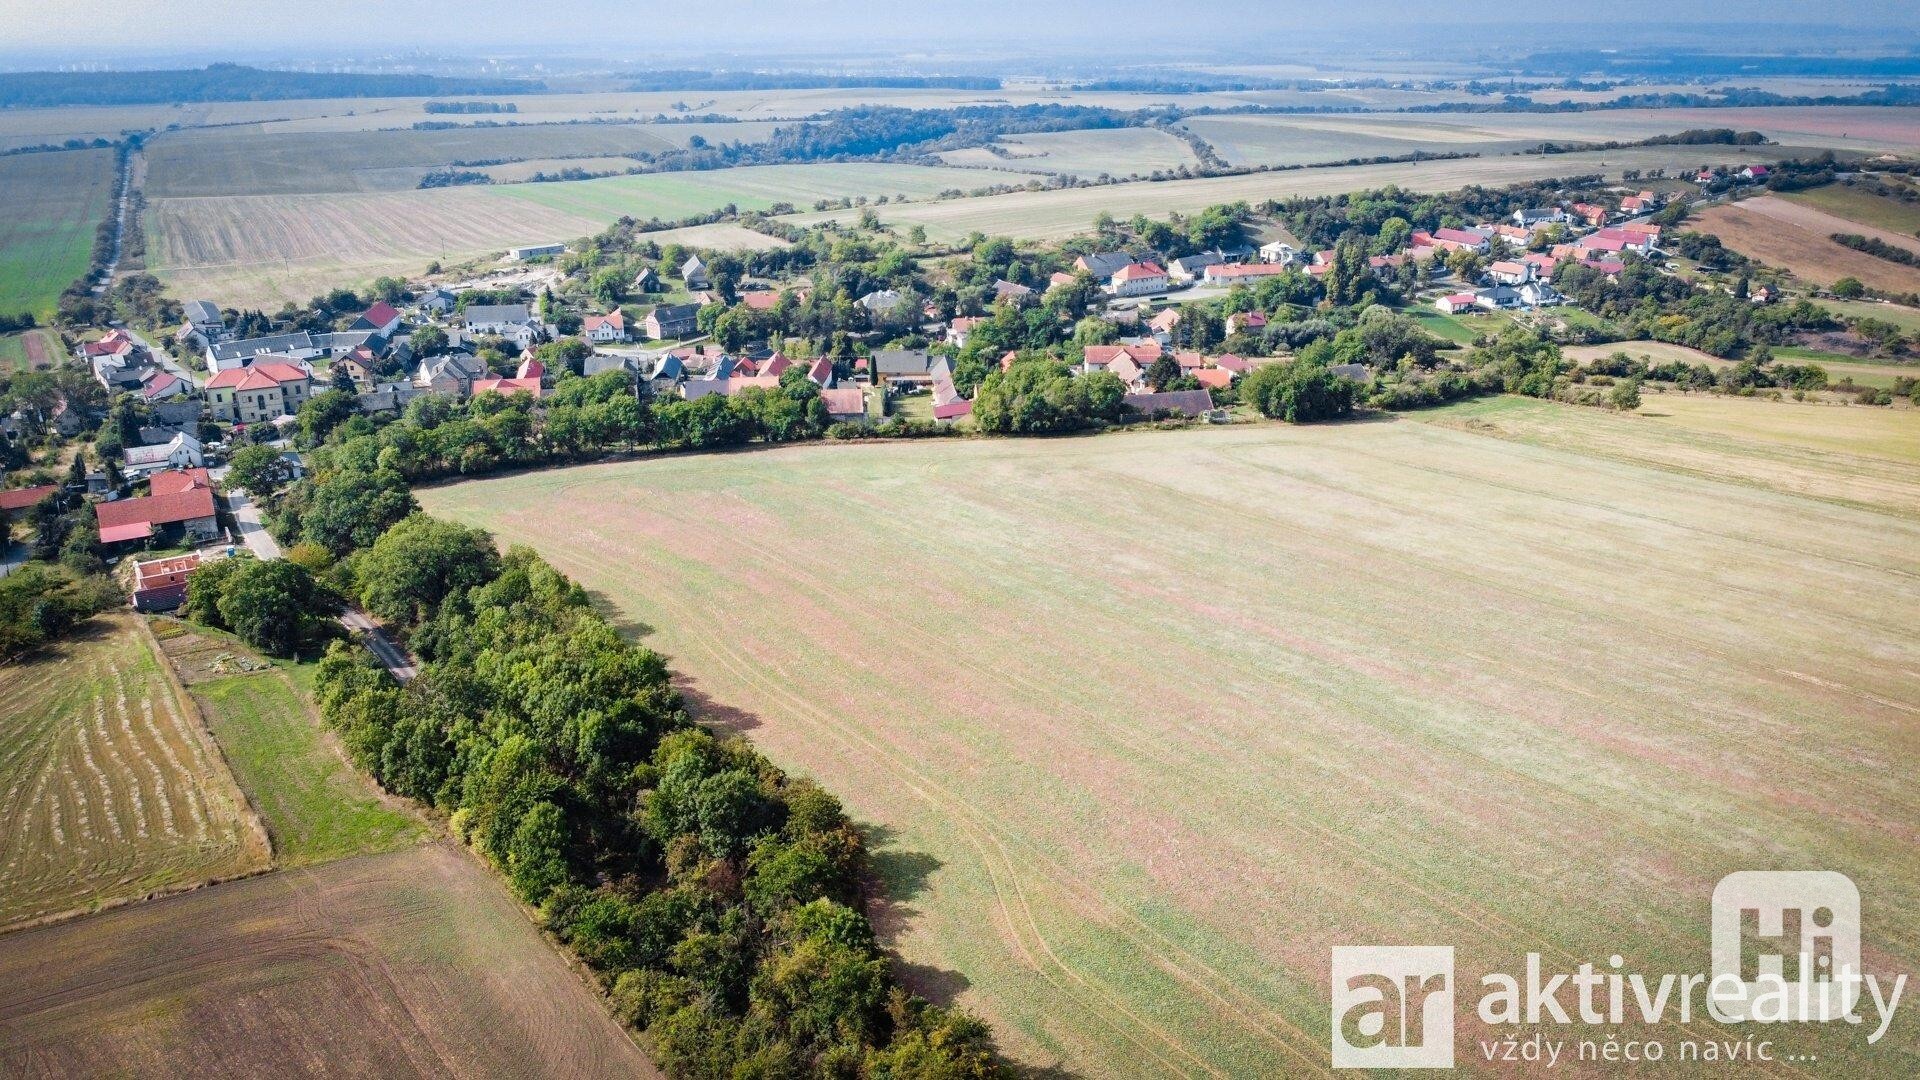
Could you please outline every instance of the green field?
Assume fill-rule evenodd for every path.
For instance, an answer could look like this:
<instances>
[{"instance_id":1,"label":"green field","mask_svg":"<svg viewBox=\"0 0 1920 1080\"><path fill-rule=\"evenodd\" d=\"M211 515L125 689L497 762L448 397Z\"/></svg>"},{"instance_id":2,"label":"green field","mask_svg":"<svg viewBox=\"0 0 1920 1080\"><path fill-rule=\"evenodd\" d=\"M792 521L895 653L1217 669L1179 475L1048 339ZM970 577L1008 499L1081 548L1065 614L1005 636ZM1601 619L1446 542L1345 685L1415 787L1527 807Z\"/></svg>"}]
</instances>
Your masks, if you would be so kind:
<instances>
[{"instance_id":1,"label":"green field","mask_svg":"<svg viewBox=\"0 0 1920 1080\"><path fill-rule=\"evenodd\" d=\"M1920 231L1920 205L1883 197L1857 187L1841 184L1833 184L1818 188L1791 193L1785 196L1789 200L1805 204L1846 219L1912 236Z\"/></svg>"},{"instance_id":2,"label":"green field","mask_svg":"<svg viewBox=\"0 0 1920 1080\"><path fill-rule=\"evenodd\" d=\"M96 231L111 209L115 156L110 149L0 156L0 288L0 313L30 312L43 317L51 314L61 292L87 271Z\"/></svg>"},{"instance_id":3,"label":"green field","mask_svg":"<svg viewBox=\"0 0 1920 1080\"><path fill-rule=\"evenodd\" d=\"M1117 128L1001 137L997 142L1010 156L1002 156L980 147L941 154L951 164L1035 172L1069 174L1091 179L1104 174L1115 177L1146 176L1156 171L1198 166L1191 148L1179 139L1151 128Z\"/></svg>"},{"instance_id":4,"label":"green field","mask_svg":"<svg viewBox=\"0 0 1920 1080\"><path fill-rule=\"evenodd\" d=\"M412 811L384 798L345 759L288 674L276 668L193 681L189 688L243 789L262 814L273 842L276 867L304 866L349 856L391 850L425 840L431 832ZM169 651L197 634L166 641Z\"/></svg>"},{"instance_id":5,"label":"green field","mask_svg":"<svg viewBox=\"0 0 1920 1080\"><path fill-rule=\"evenodd\" d=\"M1895 304L1860 301L1848 301L1823 299L1818 303L1823 307L1849 317L1858 318L1863 317L1897 324L1910 333L1920 333L1920 309Z\"/></svg>"},{"instance_id":6,"label":"green field","mask_svg":"<svg viewBox=\"0 0 1920 1080\"><path fill-rule=\"evenodd\" d=\"M856 195L924 198L952 188L966 189L1024 179L1019 177L988 172L907 165L854 163L764 166L699 172L662 173L559 184L521 185L494 189L491 195L609 222L621 215L672 220L707 212L731 203L743 210L764 210L781 201L804 209L819 199L835 199Z\"/></svg>"},{"instance_id":7,"label":"green field","mask_svg":"<svg viewBox=\"0 0 1920 1080\"><path fill-rule=\"evenodd\" d=\"M37 329L20 333L0 335L0 373L46 367L59 363L67 357L64 346L57 334L49 330Z\"/></svg>"},{"instance_id":8,"label":"green field","mask_svg":"<svg viewBox=\"0 0 1920 1080\"><path fill-rule=\"evenodd\" d=\"M1920 968L1920 936L1904 917L1920 900L1916 669L1920 671L1920 412L1652 396L1639 416L1506 397L1400 419L1298 428L1269 424L1049 440L953 440L641 460L470 482L422 492L427 509L530 545L645 627L716 723L745 731L781 765L818 778L885 838L876 856L891 890L882 920L916 984L981 1010L1019 1062L1086 1076L1297 1075L1327 1072L1329 947L1414 941L1455 946L1461 972L1520 971L1533 950L1558 972L1620 952L1633 972L1704 970L1713 884L1731 870L1829 868L1859 883L1875 968L1894 973ZM1776 1052L1813 1053L1838 1074L1913 1075L1920 1022L1906 1012L1875 1048L1844 1024L1779 1033ZM1741 1038L1695 1015L1691 1028L1637 1028L1637 1035ZM1459 1024L1484 1033L1463 994Z\"/></svg>"}]
</instances>

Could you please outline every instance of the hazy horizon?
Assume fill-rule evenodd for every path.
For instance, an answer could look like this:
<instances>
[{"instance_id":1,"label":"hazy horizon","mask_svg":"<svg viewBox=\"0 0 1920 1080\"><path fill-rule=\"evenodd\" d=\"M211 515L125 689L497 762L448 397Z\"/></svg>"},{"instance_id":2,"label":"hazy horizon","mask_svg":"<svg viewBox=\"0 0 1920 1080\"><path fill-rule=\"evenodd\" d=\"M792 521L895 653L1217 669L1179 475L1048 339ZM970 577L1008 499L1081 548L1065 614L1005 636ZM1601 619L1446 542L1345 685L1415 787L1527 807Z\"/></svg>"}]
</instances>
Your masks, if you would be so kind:
<instances>
[{"instance_id":1,"label":"hazy horizon","mask_svg":"<svg viewBox=\"0 0 1920 1080\"><path fill-rule=\"evenodd\" d=\"M1124 69L1207 57L1235 63L1335 62L1361 55L1402 56L1411 61L1514 54L1531 49L1581 50L1659 46L1807 53L1829 36L1875 31L1854 53L1904 53L1920 41L1920 21L1903 0L1844 0L1813 10L1793 0L1755 0L1734 14L1719 0L1620 0L1601 15L1584 3L1538 2L1520 6L1488 0L1460 0L1414 5L1386 0L1351 0L1336 10L1281 10L1255 0L1193 0L1179 9L1184 17L1157 41L1148 40L1169 7L1140 0L1063 0L1043 6L1012 0L979 0L974 5L767 0L721 0L698 7L641 12L607 0L564 0L534 8L501 0L416 0L401 19L378 0L344 0L322 6L285 0L166 2L151 0L70 0L62 4L0 0L0 66L128 66L137 62L201 63L217 60L348 65L422 57L484 64L491 58L537 67L542 59L670 68L689 61L896 62L926 68L975 66L989 57L1094 63L1124 48ZM1187 32L1200 23L1233 29L1209 39ZM1499 33L1474 33L1476 22Z\"/></svg>"}]
</instances>

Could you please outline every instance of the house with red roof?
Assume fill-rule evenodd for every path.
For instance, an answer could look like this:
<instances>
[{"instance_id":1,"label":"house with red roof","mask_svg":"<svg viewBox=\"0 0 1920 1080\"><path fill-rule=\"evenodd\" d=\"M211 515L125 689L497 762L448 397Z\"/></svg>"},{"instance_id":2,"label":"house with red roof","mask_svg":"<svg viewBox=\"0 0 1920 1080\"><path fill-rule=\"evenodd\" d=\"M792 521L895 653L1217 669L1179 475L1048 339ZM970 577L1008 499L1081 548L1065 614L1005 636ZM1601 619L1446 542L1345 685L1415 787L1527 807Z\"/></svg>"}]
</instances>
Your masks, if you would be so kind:
<instances>
[{"instance_id":1,"label":"house with red roof","mask_svg":"<svg viewBox=\"0 0 1920 1080\"><path fill-rule=\"evenodd\" d=\"M949 324L946 330L945 341L958 347L964 347L974 328L980 324L988 320L984 317L956 317Z\"/></svg>"},{"instance_id":2,"label":"house with red roof","mask_svg":"<svg viewBox=\"0 0 1920 1080\"><path fill-rule=\"evenodd\" d=\"M1609 213L1603 206L1582 202L1573 204L1571 211L1576 219L1589 225L1597 227L1605 224Z\"/></svg>"},{"instance_id":3,"label":"house with red roof","mask_svg":"<svg viewBox=\"0 0 1920 1080\"><path fill-rule=\"evenodd\" d=\"M1253 369L1252 363L1236 355L1229 353L1215 357L1213 362L1215 367L1237 375L1244 375Z\"/></svg>"},{"instance_id":4,"label":"house with red roof","mask_svg":"<svg viewBox=\"0 0 1920 1080\"><path fill-rule=\"evenodd\" d=\"M1116 271L1110 279L1108 291L1117 296L1133 296L1146 295L1166 291L1169 285L1168 272L1156 262L1147 261L1130 263Z\"/></svg>"},{"instance_id":5,"label":"house with red roof","mask_svg":"<svg viewBox=\"0 0 1920 1080\"><path fill-rule=\"evenodd\" d=\"M510 395L525 392L537 399L543 395L544 366L539 360L530 356L522 361L514 377L504 378L499 377L476 379L472 386L472 395L490 392Z\"/></svg>"},{"instance_id":6,"label":"house with red roof","mask_svg":"<svg viewBox=\"0 0 1920 1080\"><path fill-rule=\"evenodd\" d=\"M1183 319L1179 309L1170 307L1159 312L1148 321L1148 325L1157 335L1171 335Z\"/></svg>"},{"instance_id":7,"label":"house with red roof","mask_svg":"<svg viewBox=\"0 0 1920 1080\"><path fill-rule=\"evenodd\" d=\"M1231 386L1235 374L1227 369L1216 367L1202 369L1189 373L1205 387L1211 390L1216 389L1224 389Z\"/></svg>"},{"instance_id":8,"label":"house with red roof","mask_svg":"<svg viewBox=\"0 0 1920 1080\"><path fill-rule=\"evenodd\" d=\"M829 421L835 423L865 423L868 418L864 391L857 387L822 389L821 398L827 410Z\"/></svg>"},{"instance_id":9,"label":"house with red roof","mask_svg":"<svg viewBox=\"0 0 1920 1080\"><path fill-rule=\"evenodd\" d=\"M1436 309L1446 314L1459 314L1470 311L1475 307L1475 296L1471 293L1458 293L1441 297L1434 301Z\"/></svg>"},{"instance_id":10,"label":"house with red roof","mask_svg":"<svg viewBox=\"0 0 1920 1080\"><path fill-rule=\"evenodd\" d=\"M1742 169L1738 175L1741 179L1751 182L1765 181L1771 174L1768 167L1764 165L1753 165Z\"/></svg>"},{"instance_id":11,"label":"house with red roof","mask_svg":"<svg viewBox=\"0 0 1920 1080\"><path fill-rule=\"evenodd\" d=\"M0 490L0 532L4 532L4 527L10 516L26 511L53 495L59 490L57 485L50 484Z\"/></svg>"},{"instance_id":12,"label":"house with red roof","mask_svg":"<svg viewBox=\"0 0 1920 1080\"><path fill-rule=\"evenodd\" d=\"M1150 344L1128 345L1099 345L1087 346L1083 353L1082 373L1086 374L1109 369L1116 363L1125 360L1142 370L1162 355L1163 351L1160 345L1156 342Z\"/></svg>"},{"instance_id":13,"label":"house with red roof","mask_svg":"<svg viewBox=\"0 0 1920 1080\"><path fill-rule=\"evenodd\" d=\"M1525 261L1500 260L1492 263L1488 269L1488 277L1497 284L1517 286L1530 281L1533 276L1533 267Z\"/></svg>"},{"instance_id":14,"label":"house with red roof","mask_svg":"<svg viewBox=\"0 0 1920 1080\"><path fill-rule=\"evenodd\" d=\"M156 473L151 480L151 495L95 504L101 542L108 545L141 541L164 535L183 535L190 540L202 541L218 537L217 512L213 488L205 468Z\"/></svg>"},{"instance_id":15,"label":"house with red roof","mask_svg":"<svg viewBox=\"0 0 1920 1080\"><path fill-rule=\"evenodd\" d=\"M603 315L589 315L584 317L582 323L582 336L588 341L598 343L612 343L629 341L630 333L623 311L617 308L610 313Z\"/></svg>"},{"instance_id":16,"label":"house with red roof","mask_svg":"<svg viewBox=\"0 0 1920 1080\"><path fill-rule=\"evenodd\" d=\"M807 369L807 378L817 386L827 390L835 386L836 379L834 365L830 358L824 357L819 357L809 361Z\"/></svg>"},{"instance_id":17,"label":"house with red roof","mask_svg":"<svg viewBox=\"0 0 1920 1080\"><path fill-rule=\"evenodd\" d=\"M794 362L782 353L776 350L773 354L758 363L756 373L777 378L781 376L785 371L794 366Z\"/></svg>"},{"instance_id":18,"label":"house with red roof","mask_svg":"<svg viewBox=\"0 0 1920 1080\"><path fill-rule=\"evenodd\" d=\"M1264 329L1268 324L1268 319L1262 312L1240 312L1229 315L1226 321L1226 329L1229 336L1243 332L1257 332Z\"/></svg>"},{"instance_id":19,"label":"house with red roof","mask_svg":"<svg viewBox=\"0 0 1920 1080\"><path fill-rule=\"evenodd\" d=\"M1270 263L1224 263L1206 267L1202 273L1203 282L1212 283L1229 283L1251 281L1290 272L1292 267L1288 264Z\"/></svg>"},{"instance_id":20,"label":"house with red roof","mask_svg":"<svg viewBox=\"0 0 1920 1080\"><path fill-rule=\"evenodd\" d=\"M143 401L148 404L183 396L189 393L192 388L183 380L162 368L153 368L141 380L138 392Z\"/></svg>"},{"instance_id":21,"label":"house with red roof","mask_svg":"<svg viewBox=\"0 0 1920 1080\"><path fill-rule=\"evenodd\" d=\"M362 313L348 329L352 331L368 331L381 335L386 335L398 328L401 320L401 313L385 301L379 301Z\"/></svg>"},{"instance_id":22,"label":"house with red roof","mask_svg":"<svg viewBox=\"0 0 1920 1080\"><path fill-rule=\"evenodd\" d=\"M210 412L215 418L242 424L269 421L279 417L295 415L312 393L311 371L304 366L288 362L257 362L248 366L229 368L216 374L204 387Z\"/></svg>"}]
</instances>

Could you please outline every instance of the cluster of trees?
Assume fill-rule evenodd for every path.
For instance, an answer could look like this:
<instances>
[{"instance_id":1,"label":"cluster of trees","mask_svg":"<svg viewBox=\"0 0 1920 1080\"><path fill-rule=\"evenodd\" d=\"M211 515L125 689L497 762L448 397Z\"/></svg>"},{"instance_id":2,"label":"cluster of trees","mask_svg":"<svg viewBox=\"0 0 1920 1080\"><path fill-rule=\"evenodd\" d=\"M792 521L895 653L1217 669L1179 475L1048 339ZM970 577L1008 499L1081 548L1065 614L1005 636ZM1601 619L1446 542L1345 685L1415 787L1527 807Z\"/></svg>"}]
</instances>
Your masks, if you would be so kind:
<instances>
[{"instance_id":1,"label":"cluster of trees","mask_svg":"<svg viewBox=\"0 0 1920 1080\"><path fill-rule=\"evenodd\" d=\"M1629 253L1624 271L1611 278L1599 271L1572 263L1561 268L1554 281L1564 294L1589 311L1615 323L1630 337L1652 339L1697 348L1716 356L1734 358L1744 356L1760 345L1785 344L1800 332L1836 329L1840 326L1828 311L1803 299L1790 304L1755 305L1742 296L1697 288L1685 279L1664 274L1652 264Z\"/></svg>"},{"instance_id":2,"label":"cluster of trees","mask_svg":"<svg viewBox=\"0 0 1920 1080\"><path fill-rule=\"evenodd\" d=\"M1606 186L1603 176L1579 176L1560 179L1547 179L1495 189L1471 186L1453 192L1428 194L1409 192L1392 186L1348 194L1317 197L1295 197L1265 204L1264 211L1278 215L1290 232L1307 243L1330 248L1352 231L1373 239L1389 229L1403 243L1412 230L1463 226L1507 217L1518 209L1555 205L1564 198L1603 197Z\"/></svg>"},{"instance_id":3,"label":"cluster of trees","mask_svg":"<svg viewBox=\"0 0 1920 1080\"><path fill-rule=\"evenodd\" d=\"M122 605L125 599L118 587L104 574L79 572L66 567L31 560L0 580L0 661L10 660L62 636L97 613Z\"/></svg>"},{"instance_id":4,"label":"cluster of trees","mask_svg":"<svg viewBox=\"0 0 1920 1080\"><path fill-rule=\"evenodd\" d=\"M270 656L291 657L331 635L330 616L340 611L339 597L315 579L308 567L293 559L257 560L242 555L203 564L189 579L184 613L196 622L232 632L251 647Z\"/></svg>"},{"instance_id":5,"label":"cluster of trees","mask_svg":"<svg viewBox=\"0 0 1920 1080\"><path fill-rule=\"evenodd\" d=\"M996 368L984 377L974 399L973 419L980 430L998 434L1044 435L1100 428L1118 422L1124 412L1126 387L1117 377L1103 371L1076 377L1068 365L1045 355L1023 354L1004 371Z\"/></svg>"},{"instance_id":6,"label":"cluster of trees","mask_svg":"<svg viewBox=\"0 0 1920 1080\"><path fill-rule=\"evenodd\" d=\"M315 685L322 712L357 762L389 789L447 812L458 836L484 855L598 978L619 1018L643 1033L655 1060L673 1077L804 1075L987 1078L1005 1077L985 1026L967 1015L929 1005L901 989L864 913L860 891L868 865L863 840L835 798L809 781L790 778L741 740L719 740L692 724L658 654L628 642L592 609L587 593L523 547L499 557L488 534L416 515L399 522L345 562L363 603L399 627L422 662L421 676L403 688L359 651L336 645L321 663Z\"/></svg>"},{"instance_id":7,"label":"cluster of trees","mask_svg":"<svg viewBox=\"0 0 1920 1080\"><path fill-rule=\"evenodd\" d=\"M1342 419L1351 415L1361 387L1357 381L1335 374L1325 364L1332 351L1330 342L1318 342L1296 356L1292 362L1268 364L1255 369L1242 380L1239 389L1241 400L1267 417L1297 423Z\"/></svg>"},{"instance_id":8,"label":"cluster of trees","mask_svg":"<svg viewBox=\"0 0 1920 1080\"><path fill-rule=\"evenodd\" d=\"M1911 266L1920 265L1920 255L1910 249L1889 243L1876 237L1847 233L1834 233L1829 237L1837 243L1869 255L1902 265Z\"/></svg>"},{"instance_id":9,"label":"cluster of trees","mask_svg":"<svg viewBox=\"0 0 1920 1080\"><path fill-rule=\"evenodd\" d=\"M490 78L457 78L422 75L331 73L267 70L220 62L199 70L117 71L110 80L93 73L40 71L0 74L0 107L47 107L73 105L120 105L215 101L254 101L316 98L453 96L475 94L521 94L545 92L543 82Z\"/></svg>"}]
</instances>

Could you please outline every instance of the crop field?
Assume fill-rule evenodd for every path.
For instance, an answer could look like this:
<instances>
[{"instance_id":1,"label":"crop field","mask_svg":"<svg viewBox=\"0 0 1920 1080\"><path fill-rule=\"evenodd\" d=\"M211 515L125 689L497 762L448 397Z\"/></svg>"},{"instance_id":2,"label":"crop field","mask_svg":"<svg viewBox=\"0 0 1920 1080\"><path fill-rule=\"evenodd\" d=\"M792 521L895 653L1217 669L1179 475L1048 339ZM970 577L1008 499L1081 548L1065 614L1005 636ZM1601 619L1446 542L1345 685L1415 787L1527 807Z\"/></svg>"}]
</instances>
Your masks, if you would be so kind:
<instances>
[{"instance_id":1,"label":"crop field","mask_svg":"<svg viewBox=\"0 0 1920 1080\"><path fill-rule=\"evenodd\" d=\"M144 216L149 240L148 266L177 295L207 296L223 304L276 308L284 300L302 300L336 286L358 284L384 274L418 274L429 261L455 262L498 252L517 244L574 240L602 229L621 217L679 219L728 205L763 209L781 200L805 206L818 199L859 195L924 196L954 186L979 186L1005 174L911 166L863 164L816 164L621 177L565 183L360 194L215 197L153 200Z\"/></svg>"},{"instance_id":2,"label":"crop field","mask_svg":"<svg viewBox=\"0 0 1920 1080\"><path fill-rule=\"evenodd\" d=\"M415 189L424 174L458 161L617 157L636 151L661 151L686 146L691 138L748 142L764 140L773 127L769 123L652 125L632 124L535 125L320 133L262 133L227 128L167 133L148 145L149 172L145 192L150 199L203 196L312 194Z\"/></svg>"},{"instance_id":3,"label":"crop field","mask_svg":"<svg viewBox=\"0 0 1920 1080\"><path fill-rule=\"evenodd\" d=\"M37 329L13 334L0 335L0 372L47 369L66 357L65 349L57 335L48 330Z\"/></svg>"},{"instance_id":4,"label":"crop field","mask_svg":"<svg viewBox=\"0 0 1920 1080\"><path fill-rule=\"evenodd\" d=\"M77 640L0 669L0 835L0 926L259 870L269 861L266 841L192 708L178 698L137 620L122 616L98 620L95 631Z\"/></svg>"},{"instance_id":5,"label":"crop field","mask_svg":"<svg viewBox=\"0 0 1920 1080\"><path fill-rule=\"evenodd\" d=\"M1012 157L1002 157L984 149L953 150L940 156L951 164L1072 175L1092 179L1104 174L1119 177L1150 174L1158 170L1170 170L1199 164L1190 147L1178 138L1150 128L1123 128L1007 136L997 141Z\"/></svg>"},{"instance_id":6,"label":"crop field","mask_svg":"<svg viewBox=\"0 0 1920 1080\"><path fill-rule=\"evenodd\" d=\"M1845 445L1798 446L1798 436L1920 413L1826 408L1812 424L1707 411L1765 402L1649 403L1644 417L1504 398L1402 419L1300 428L1266 424L1069 439L808 447L586 466L423 491L427 509L529 544L645 626L712 722L746 732L782 765L819 778L884 838L877 859L892 901L881 919L919 987L981 1010L1019 1061L1091 1076L1326 1074L1328 953L1334 944L1453 944L1462 972L1521 971L1531 949L1558 972L1620 952L1635 972L1705 970L1713 884L1733 869L1832 868L1859 883L1876 968L1916 971L1920 936L1903 916L1920 902L1920 793L1908 781L1919 762L1920 465L1906 435L1838 436ZM1913 1073L1915 1021L1906 1015L1870 1054L1844 1024L1779 1038L1840 1072ZM1699 1019L1648 1033L1702 1038L1727 1032ZM1460 1060L1474 1065L1472 1007L1463 993Z\"/></svg>"},{"instance_id":7,"label":"crop field","mask_svg":"<svg viewBox=\"0 0 1920 1080\"><path fill-rule=\"evenodd\" d=\"M485 1077L551 1074L585 1077L652 1077L658 1075L575 974L474 858L443 841L390 854L338 861L316 869L278 872L0 939L0 1074L24 1078L118 1075L183 1075L235 1078L312 1073L320 1061L332 1076Z\"/></svg>"},{"instance_id":8,"label":"crop field","mask_svg":"<svg viewBox=\"0 0 1920 1080\"><path fill-rule=\"evenodd\" d=\"M1219 203L1336 194L1395 184L1414 191L1448 191L1472 184L1495 186L1536 179L1598 173L1617 176L1622 169L1682 168L1698 163L1697 148L1658 147L1607 152L1434 161L1287 171L1172 181L1128 183L875 207L882 221L903 228L920 223L935 240L959 240L976 230L988 235L1040 240L1057 240L1088 231L1096 215L1104 210L1122 219L1140 213L1159 218L1172 211L1194 212ZM791 219L798 226L845 215L843 211L797 215ZM984 179L960 187L980 186Z\"/></svg>"},{"instance_id":9,"label":"crop field","mask_svg":"<svg viewBox=\"0 0 1920 1080\"><path fill-rule=\"evenodd\" d=\"M1920 206L1880 195L1857 187L1841 184L1830 184L1822 187L1783 195L1789 201L1806 205L1837 217L1901 235L1909 241L1920 231Z\"/></svg>"},{"instance_id":10,"label":"crop field","mask_svg":"<svg viewBox=\"0 0 1920 1080\"><path fill-rule=\"evenodd\" d=\"M286 672L257 658L224 635L171 619L156 619L151 625L165 655L186 687L253 806L259 810L272 841L274 866L283 868L308 865L352 855L382 852L421 842L430 834L417 815L402 802L385 797L362 773L353 768Z\"/></svg>"},{"instance_id":11,"label":"crop field","mask_svg":"<svg viewBox=\"0 0 1920 1080\"><path fill-rule=\"evenodd\" d=\"M109 211L114 181L114 152L104 149L0 156L0 289L0 313L30 312L43 316L52 313L60 293L87 270L96 230Z\"/></svg>"},{"instance_id":12,"label":"crop field","mask_svg":"<svg viewBox=\"0 0 1920 1080\"><path fill-rule=\"evenodd\" d=\"M1920 239L1901 237L1829 214L1814 207L1769 196L1713 206L1690 219L1690 228L1719 237L1726 247L1820 286L1829 286L1841 277L1851 276L1873 288L1896 292L1920 291L1920 268L1900 264L1843 246L1830 239L1832 233L1877 235L1891 243L1920 250Z\"/></svg>"}]
</instances>

